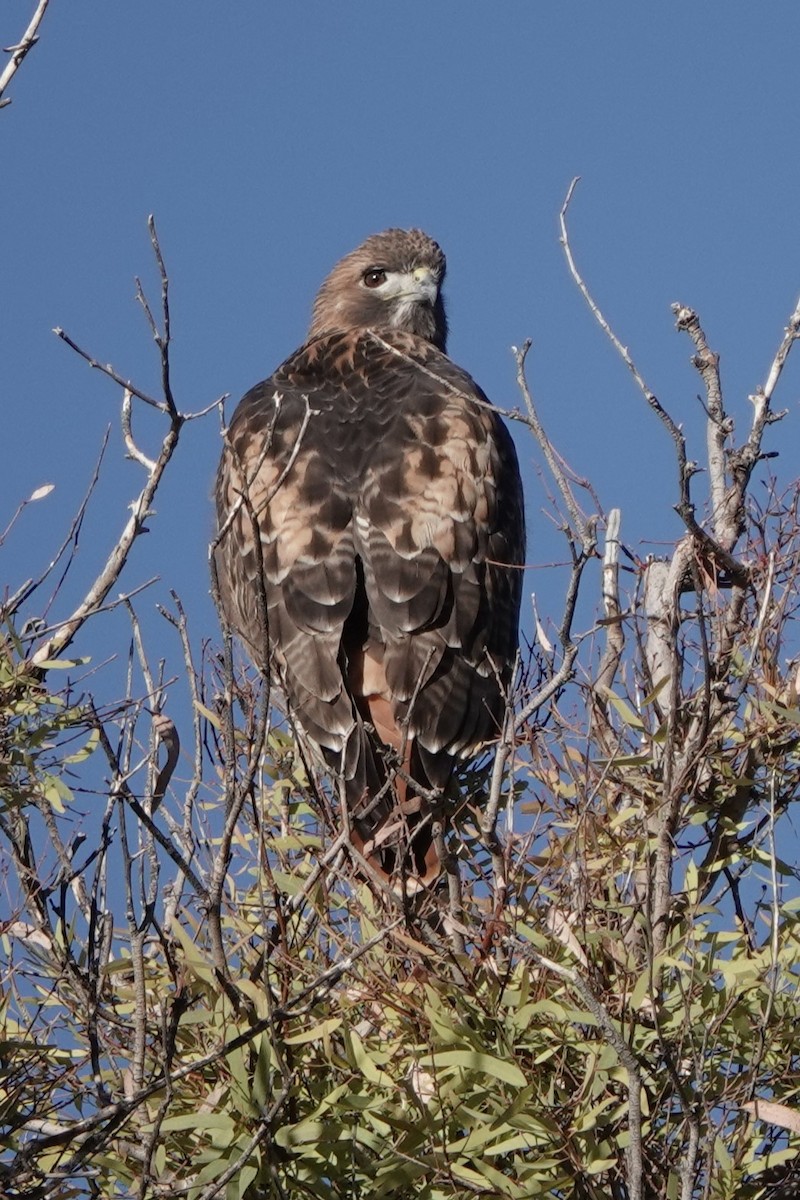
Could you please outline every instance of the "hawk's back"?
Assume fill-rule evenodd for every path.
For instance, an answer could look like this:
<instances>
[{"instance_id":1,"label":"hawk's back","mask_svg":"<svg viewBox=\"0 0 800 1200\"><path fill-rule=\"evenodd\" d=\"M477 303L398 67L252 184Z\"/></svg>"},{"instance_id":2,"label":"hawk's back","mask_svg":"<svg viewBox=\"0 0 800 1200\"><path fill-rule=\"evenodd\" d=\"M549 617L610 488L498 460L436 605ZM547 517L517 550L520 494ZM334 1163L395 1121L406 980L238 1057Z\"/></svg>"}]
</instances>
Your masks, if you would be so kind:
<instances>
[{"instance_id":1,"label":"hawk's back","mask_svg":"<svg viewBox=\"0 0 800 1200\"><path fill-rule=\"evenodd\" d=\"M515 451L508 431L473 380L427 340L402 331L352 330L314 338L244 397L231 420L217 483L218 522L225 531L216 554L225 613L257 662L268 663L302 726L332 764L344 767L349 801L356 811L381 780L380 745L392 747L424 787L446 783L453 757L469 757L498 733L516 651L524 540L522 493ZM386 816L386 802L364 820L365 837L372 835Z\"/></svg>"}]
</instances>

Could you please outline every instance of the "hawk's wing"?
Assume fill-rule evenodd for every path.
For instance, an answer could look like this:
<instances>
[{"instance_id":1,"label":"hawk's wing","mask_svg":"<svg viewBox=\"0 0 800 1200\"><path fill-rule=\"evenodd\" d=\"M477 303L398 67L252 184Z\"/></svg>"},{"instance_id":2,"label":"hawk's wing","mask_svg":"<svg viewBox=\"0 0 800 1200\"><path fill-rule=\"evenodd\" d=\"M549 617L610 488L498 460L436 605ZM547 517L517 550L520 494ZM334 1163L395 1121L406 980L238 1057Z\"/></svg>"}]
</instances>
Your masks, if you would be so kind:
<instances>
[{"instance_id":1,"label":"hawk's wing","mask_svg":"<svg viewBox=\"0 0 800 1200\"><path fill-rule=\"evenodd\" d=\"M421 768L424 785L445 783L453 756L470 756L498 732L516 648L524 543L523 498L512 438L473 380L430 344L410 334L362 331L326 335L305 345L269 379L246 394L232 418L217 485L220 578L227 617L260 663L269 661L305 731L345 773L350 804L359 807L381 779L365 721L413 767ZM372 832L386 816L385 801L366 824Z\"/></svg>"}]
</instances>

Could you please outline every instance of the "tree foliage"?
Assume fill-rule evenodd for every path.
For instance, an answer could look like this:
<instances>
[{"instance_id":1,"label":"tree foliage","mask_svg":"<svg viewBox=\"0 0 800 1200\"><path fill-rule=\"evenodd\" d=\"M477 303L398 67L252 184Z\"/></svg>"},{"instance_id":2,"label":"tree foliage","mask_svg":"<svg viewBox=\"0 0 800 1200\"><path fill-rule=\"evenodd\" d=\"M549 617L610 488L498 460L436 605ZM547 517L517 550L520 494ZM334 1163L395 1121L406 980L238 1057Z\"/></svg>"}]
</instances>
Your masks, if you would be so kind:
<instances>
[{"instance_id":1,"label":"tree foliage","mask_svg":"<svg viewBox=\"0 0 800 1200\"><path fill-rule=\"evenodd\" d=\"M656 1198L793 1197L800 1191L800 1070L795 1035L800 958L793 807L800 785L800 675L796 626L800 540L799 483L765 478L775 390L800 328L799 304L752 403L750 426L738 436L698 314L676 304L676 329L691 340L707 413L707 501L696 508L696 453L598 309L576 267L565 224L572 188L562 211L562 240L573 279L671 439L678 474L674 505L686 532L665 558L631 563L629 590L620 585L620 516L574 482L548 440L525 378L525 349L517 353L524 422L547 463L572 566L555 640L538 619L494 753L463 771L444 799L452 824L437 831L447 871L439 887L409 899L387 890L354 859L333 778L320 776L270 684L240 660L225 630L198 650L178 596L163 605L181 665L171 682L151 662L133 591L112 600L189 419L172 395L168 279L153 222L149 226L162 288L158 321L139 284L137 292L159 355L163 395L154 398L57 331L68 345L121 389L122 442L145 476L115 545L78 605L46 627L44 590L63 556L72 564L85 504L40 579L10 582L0 607L0 840L5 913L0 928L0 1193L10 1197L187 1197L191 1200L502 1197ZM123 683L89 675L96 618L112 607L126 613L130 631ZM157 409L165 426L156 456L141 451L132 426L135 404ZM35 42L48 1L42 0L0 79L0 97ZM577 605L593 610L594 564L602 564L597 610L588 634L575 633ZM40 489L13 514L3 541Z\"/></svg>"},{"instance_id":2,"label":"tree foliage","mask_svg":"<svg viewBox=\"0 0 800 1200\"><path fill-rule=\"evenodd\" d=\"M551 464L573 565L555 645L539 625L494 755L464 770L446 799L453 816L442 886L408 900L386 891L353 861L332 778L319 777L270 684L241 661L227 636L206 647L198 665L180 600L163 607L184 666L171 686L151 667L133 598L122 598L133 630L124 697L101 703L102 683L80 684L85 659L65 657L75 638L90 649L94 617L108 605L186 419L170 390L168 279L151 225L163 289L160 324L139 290L161 360L164 397L156 401L102 368L123 389L123 441L146 475L119 544L75 611L45 630L29 619L44 579L6 595L0 651L0 820L9 915L2 932L2 1161L3 1194L30 1197L443 1197L776 1197L796 1194L800 1127L795 1021L800 957L792 808L800 781L800 728L795 627L800 527L797 486L767 481L756 504L750 486L773 420L772 395L800 325L795 311L740 442L723 400L717 363L695 313L676 305L677 329L691 337L706 391L710 504L701 519L693 506L693 473L681 432L622 351L674 443L679 472L676 502L687 531L666 559L634 563L629 594L620 587L618 513L584 512L543 431L518 357L525 421ZM135 444L130 407L135 399L160 408L166 429L160 454L151 460ZM602 609L588 635L574 634L575 610L602 562ZM573 260L563 225L571 270L602 324ZM190 771L177 770L181 741Z\"/></svg>"}]
</instances>

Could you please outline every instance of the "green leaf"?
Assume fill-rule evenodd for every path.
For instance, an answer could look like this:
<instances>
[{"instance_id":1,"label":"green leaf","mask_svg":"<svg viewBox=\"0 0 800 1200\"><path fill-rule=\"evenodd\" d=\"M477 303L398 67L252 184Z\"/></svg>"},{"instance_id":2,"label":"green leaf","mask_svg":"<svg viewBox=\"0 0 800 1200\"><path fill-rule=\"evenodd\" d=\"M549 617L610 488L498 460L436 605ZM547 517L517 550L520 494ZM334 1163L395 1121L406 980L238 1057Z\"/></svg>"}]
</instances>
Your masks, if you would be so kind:
<instances>
[{"instance_id":1,"label":"green leaf","mask_svg":"<svg viewBox=\"0 0 800 1200\"><path fill-rule=\"evenodd\" d=\"M654 970L648 967L639 977L628 999L628 1007L630 1011L635 1012L640 1008L646 998L650 999L652 995Z\"/></svg>"},{"instance_id":2,"label":"green leaf","mask_svg":"<svg viewBox=\"0 0 800 1200\"><path fill-rule=\"evenodd\" d=\"M90 656L73 659L46 659L35 663L37 669L46 670L65 670L88 664L91 660Z\"/></svg>"},{"instance_id":3,"label":"green leaf","mask_svg":"<svg viewBox=\"0 0 800 1200\"><path fill-rule=\"evenodd\" d=\"M64 803L69 804L74 800L72 792L58 775L44 775L42 795L56 812L62 815L65 811Z\"/></svg>"},{"instance_id":4,"label":"green leaf","mask_svg":"<svg viewBox=\"0 0 800 1200\"><path fill-rule=\"evenodd\" d=\"M598 1174L605 1171L611 1170L617 1166L617 1160L613 1158L598 1158L586 1164L586 1172L590 1175Z\"/></svg>"},{"instance_id":5,"label":"green leaf","mask_svg":"<svg viewBox=\"0 0 800 1200\"><path fill-rule=\"evenodd\" d=\"M531 1147L531 1139L529 1135L521 1133L513 1133L488 1147L484 1150L484 1154L492 1156L500 1155L520 1150L529 1150Z\"/></svg>"},{"instance_id":6,"label":"green leaf","mask_svg":"<svg viewBox=\"0 0 800 1200\"><path fill-rule=\"evenodd\" d=\"M201 1129L229 1131L232 1126L232 1117L223 1111L213 1111L211 1112L194 1112L181 1114L165 1118L161 1125L162 1130L182 1130Z\"/></svg>"},{"instance_id":7,"label":"green leaf","mask_svg":"<svg viewBox=\"0 0 800 1200\"><path fill-rule=\"evenodd\" d=\"M272 1061L272 1047L266 1033L262 1033L256 1044L258 1047L258 1057L255 1061L255 1069L253 1073L253 1104L257 1105L257 1109L263 1109L266 1103L266 1099L270 1092L270 1065Z\"/></svg>"},{"instance_id":8,"label":"green leaf","mask_svg":"<svg viewBox=\"0 0 800 1200\"><path fill-rule=\"evenodd\" d=\"M393 1087L393 1079L377 1066L367 1051L362 1040L356 1031L352 1029L350 1036L353 1058L357 1067L369 1082L389 1089Z\"/></svg>"},{"instance_id":9,"label":"green leaf","mask_svg":"<svg viewBox=\"0 0 800 1200\"><path fill-rule=\"evenodd\" d=\"M299 1045L324 1039L341 1026L343 1022L341 1017L331 1017L314 1026L283 1038L283 1042L288 1045Z\"/></svg>"},{"instance_id":10,"label":"green leaf","mask_svg":"<svg viewBox=\"0 0 800 1200\"><path fill-rule=\"evenodd\" d=\"M629 704L610 689L602 687L601 691L616 710L626 725L641 730L645 729L644 723L638 715L629 705Z\"/></svg>"},{"instance_id":11,"label":"green leaf","mask_svg":"<svg viewBox=\"0 0 800 1200\"><path fill-rule=\"evenodd\" d=\"M655 686L650 693L647 694L642 701L642 707L647 707L651 705L664 689L671 682L671 675L667 672Z\"/></svg>"},{"instance_id":12,"label":"green leaf","mask_svg":"<svg viewBox=\"0 0 800 1200\"><path fill-rule=\"evenodd\" d=\"M428 1066L434 1069L451 1066L457 1067L468 1071L476 1071L499 1079L514 1087L524 1087L527 1081L523 1073L516 1064L479 1051L464 1049L454 1049L441 1051L420 1058L419 1065Z\"/></svg>"},{"instance_id":13,"label":"green leaf","mask_svg":"<svg viewBox=\"0 0 800 1200\"><path fill-rule=\"evenodd\" d=\"M174 918L171 929L182 945L187 965L191 966L197 978L211 985L216 989L218 983L215 970L209 961L192 939L188 932L178 920Z\"/></svg>"},{"instance_id":14,"label":"green leaf","mask_svg":"<svg viewBox=\"0 0 800 1200\"><path fill-rule=\"evenodd\" d=\"M221 730L221 723L219 717L209 709L198 701L196 701L195 706L197 710L212 726L218 730Z\"/></svg>"},{"instance_id":15,"label":"green leaf","mask_svg":"<svg viewBox=\"0 0 800 1200\"><path fill-rule=\"evenodd\" d=\"M80 763L90 756L96 748L99 742L99 729L92 729L84 746L76 752L64 758L64 763Z\"/></svg>"},{"instance_id":16,"label":"green leaf","mask_svg":"<svg viewBox=\"0 0 800 1200\"><path fill-rule=\"evenodd\" d=\"M228 1185L228 1190L232 1200L243 1200L249 1187L257 1178L259 1173L258 1169L254 1164L246 1162L237 1172Z\"/></svg>"},{"instance_id":17,"label":"green leaf","mask_svg":"<svg viewBox=\"0 0 800 1200\"><path fill-rule=\"evenodd\" d=\"M289 1148L301 1145L316 1145L339 1141L345 1132L349 1133L340 1122L328 1119L323 1122L316 1120L306 1120L290 1126L283 1126L276 1131L274 1138L275 1143L284 1148Z\"/></svg>"}]
</instances>

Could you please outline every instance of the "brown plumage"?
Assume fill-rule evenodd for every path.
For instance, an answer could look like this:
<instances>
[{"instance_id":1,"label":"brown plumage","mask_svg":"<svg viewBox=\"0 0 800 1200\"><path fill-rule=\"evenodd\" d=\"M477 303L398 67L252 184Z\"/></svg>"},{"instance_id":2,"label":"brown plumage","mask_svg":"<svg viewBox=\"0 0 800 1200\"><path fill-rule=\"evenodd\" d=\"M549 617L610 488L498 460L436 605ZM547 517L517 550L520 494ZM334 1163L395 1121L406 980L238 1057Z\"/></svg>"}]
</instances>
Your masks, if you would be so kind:
<instances>
[{"instance_id":1,"label":"brown plumage","mask_svg":"<svg viewBox=\"0 0 800 1200\"><path fill-rule=\"evenodd\" d=\"M469 759L498 735L516 650L524 543L522 492L513 442L479 388L445 353L447 327L441 291L446 262L438 245L419 230L391 230L371 237L336 266L317 294L308 341L271 376L245 394L231 420L217 478L216 497L220 539L216 559L225 616L258 663L268 664L295 717L324 760L343 777L353 844L378 873L431 881L440 869L431 836L431 791L446 787L455 759Z\"/></svg>"}]
</instances>

